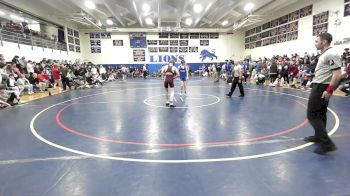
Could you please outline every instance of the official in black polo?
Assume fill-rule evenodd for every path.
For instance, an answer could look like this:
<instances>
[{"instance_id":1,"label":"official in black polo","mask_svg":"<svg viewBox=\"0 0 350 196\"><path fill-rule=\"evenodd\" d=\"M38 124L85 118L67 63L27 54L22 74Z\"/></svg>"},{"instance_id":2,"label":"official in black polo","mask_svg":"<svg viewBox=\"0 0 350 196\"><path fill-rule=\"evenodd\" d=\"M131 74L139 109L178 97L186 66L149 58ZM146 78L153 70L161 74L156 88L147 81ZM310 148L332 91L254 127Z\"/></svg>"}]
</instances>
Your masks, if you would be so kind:
<instances>
[{"instance_id":1,"label":"official in black polo","mask_svg":"<svg viewBox=\"0 0 350 196\"><path fill-rule=\"evenodd\" d=\"M244 97L244 91L242 83L243 75L244 69L243 71L242 61L235 61L234 64L234 66L232 70L233 79L230 92L227 94L225 94L229 97L232 97L232 95L237 85L238 85L240 92L240 96L238 97Z\"/></svg>"},{"instance_id":2,"label":"official in black polo","mask_svg":"<svg viewBox=\"0 0 350 196\"><path fill-rule=\"evenodd\" d=\"M328 33L323 33L317 36L315 43L316 49L322 51L318 61L315 71L315 76L312 82L312 89L309 98L307 110L307 117L310 123L315 131L315 136L310 136L305 138L305 141L319 143L319 145L314 151L314 152L322 155L328 152L337 150L336 146L333 142L329 137L326 129L327 119L327 108L331 97L333 93L341 78L341 59L339 54L330 47L332 40L332 35Z\"/></svg>"}]
</instances>

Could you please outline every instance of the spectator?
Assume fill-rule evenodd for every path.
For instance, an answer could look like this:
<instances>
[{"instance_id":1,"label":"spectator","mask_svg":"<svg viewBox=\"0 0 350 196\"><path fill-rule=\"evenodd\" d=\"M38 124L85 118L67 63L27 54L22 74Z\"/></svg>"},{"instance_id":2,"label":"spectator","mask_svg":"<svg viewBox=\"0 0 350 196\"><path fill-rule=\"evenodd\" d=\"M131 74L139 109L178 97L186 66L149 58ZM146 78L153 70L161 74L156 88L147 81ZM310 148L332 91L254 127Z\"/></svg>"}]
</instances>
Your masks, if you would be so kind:
<instances>
[{"instance_id":1,"label":"spectator","mask_svg":"<svg viewBox=\"0 0 350 196\"><path fill-rule=\"evenodd\" d=\"M21 77L17 79L17 83L19 88L22 89L27 90L29 95L33 94L33 85L28 81L30 80L26 79L25 75L22 75Z\"/></svg>"},{"instance_id":2,"label":"spectator","mask_svg":"<svg viewBox=\"0 0 350 196\"><path fill-rule=\"evenodd\" d=\"M286 62L283 64L282 65L281 75L285 83L286 81L288 85L289 83L289 76L288 69L289 71L289 66L287 62Z\"/></svg>"},{"instance_id":3,"label":"spectator","mask_svg":"<svg viewBox=\"0 0 350 196\"><path fill-rule=\"evenodd\" d=\"M259 73L261 72L262 68L262 62L260 59L256 65L256 72Z\"/></svg>"},{"instance_id":4,"label":"spectator","mask_svg":"<svg viewBox=\"0 0 350 196\"><path fill-rule=\"evenodd\" d=\"M15 74L15 78L16 76L17 78L21 76L22 74L22 73L18 67L18 65L17 64L13 64L11 67L11 73Z\"/></svg>"},{"instance_id":5,"label":"spectator","mask_svg":"<svg viewBox=\"0 0 350 196\"><path fill-rule=\"evenodd\" d=\"M42 92L46 90L50 85L49 76L45 74L41 73L39 74L37 74L37 80L38 78L40 92Z\"/></svg>"},{"instance_id":6,"label":"spectator","mask_svg":"<svg viewBox=\"0 0 350 196\"><path fill-rule=\"evenodd\" d=\"M16 65L15 67L22 73L24 73L22 69L21 70L21 65L19 60L19 56L14 56L14 58L13 58L11 63L13 66Z\"/></svg>"},{"instance_id":7,"label":"spectator","mask_svg":"<svg viewBox=\"0 0 350 196\"><path fill-rule=\"evenodd\" d=\"M22 74L26 74L27 72L26 68L27 62L24 56L19 60L19 64L20 68L18 69L20 69Z\"/></svg>"},{"instance_id":8,"label":"spectator","mask_svg":"<svg viewBox=\"0 0 350 196\"><path fill-rule=\"evenodd\" d=\"M298 66L299 66L299 62L298 61L294 61L290 67L289 66L288 72L293 82L290 87L291 87L295 88L296 86L297 79L299 71Z\"/></svg>"},{"instance_id":9,"label":"spectator","mask_svg":"<svg viewBox=\"0 0 350 196\"><path fill-rule=\"evenodd\" d=\"M58 64L54 64L52 71L52 75L53 77L54 83L53 87L55 88L57 88L55 87L60 88L61 79L60 77L59 68Z\"/></svg>"},{"instance_id":10,"label":"spectator","mask_svg":"<svg viewBox=\"0 0 350 196\"><path fill-rule=\"evenodd\" d=\"M71 91L71 87L70 82L72 78L72 75L68 75L69 70L68 69L66 65L62 65L61 68L61 80L64 92L66 90L67 86L68 86Z\"/></svg>"},{"instance_id":11,"label":"spectator","mask_svg":"<svg viewBox=\"0 0 350 196\"><path fill-rule=\"evenodd\" d=\"M10 75L9 73L9 77L6 82L7 87L7 91L8 90L13 93L14 93L15 96L18 102L20 102L20 87L19 89L16 85L16 81L14 77L14 74L11 73Z\"/></svg>"},{"instance_id":12,"label":"spectator","mask_svg":"<svg viewBox=\"0 0 350 196\"><path fill-rule=\"evenodd\" d=\"M143 77L145 80L148 74L147 66L145 63L142 70L143 74Z\"/></svg>"},{"instance_id":13,"label":"spectator","mask_svg":"<svg viewBox=\"0 0 350 196\"><path fill-rule=\"evenodd\" d=\"M273 84L275 81L277 77L278 73L278 67L276 63L276 59L272 59L271 62L270 71L269 75L270 74L271 83L269 84Z\"/></svg>"},{"instance_id":14,"label":"spectator","mask_svg":"<svg viewBox=\"0 0 350 196\"><path fill-rule=\"evenodd\" d=\"M31 60L29 60L26 65L27 72L28 74L33 73L34 73L34 67Z\"/></svg>"},{"instance_id":15,"label":"spectator","mask_svg":"<svg viewBox=\"0 0 350 196\"><path fill-rule=\"evenodd\" d=\"M347 67L345 67L344 71L342 73L342 79L340 83L339 90L345 93L345 96L349 96L350 92L350 56L347 61L348 61L348 63Z\"/></svg>"},{"instance_id":16,"label":"spectator","mask_svg":"<svg viewBox=\"0 0 350 196\"><path fill-rule=\"evenodd\" d=\"M6 64L3 54L0 54L0 64Z\"/></svg>"},{"instance_id":17,"label":"spectator","mask_svg":"<svg viewBox=\"0 0 350 196\"><path fill-rule=\"evenodd\" d=\"M8 76L10 74L7 67L9 67L5 64L0 64L0 74L3 75Z\"/></svg>"},{"instance_id":18,"label":"spectator","mask_svg":"<svg viewBox=\"0 0 350 196\"><path fill-rule=\"evenodd\" d=\"M107 79L106 74L107 73L105 67L102 65L99 66L99 71L100 75L104 81L105 80Z\"/></svg>"},{"instance_id":19,"label":"spectator","mask_svg":"<svg viewBox=\"0 0 350 196\"><path fill-rule=\"evenodd\" d=\"M28 79L29 83L33 86L33 91L37 90L41 90L39 88L39 80L37 78L37 74L35 73L31 73Z\"/></svg>"}]
</instances>

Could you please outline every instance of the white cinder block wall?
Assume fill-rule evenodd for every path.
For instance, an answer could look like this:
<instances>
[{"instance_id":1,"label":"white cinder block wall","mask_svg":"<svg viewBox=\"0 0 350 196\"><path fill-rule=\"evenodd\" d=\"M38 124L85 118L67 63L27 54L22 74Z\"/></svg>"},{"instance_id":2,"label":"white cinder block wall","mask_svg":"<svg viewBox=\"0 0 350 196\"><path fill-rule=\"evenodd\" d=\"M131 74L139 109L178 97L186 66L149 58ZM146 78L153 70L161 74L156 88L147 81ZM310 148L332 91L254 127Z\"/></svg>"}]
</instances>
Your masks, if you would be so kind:
<instances>
[{"instance_id":1,"label":"white cinder block wall","mask_svg":"<svg viewBox=\"0 0 350 196\"><path fill-rule=\"evenodd\" d=\"M231 57L239 58L244 56L244 39L242 31L234 34L219 34L219 39L209 39L209 46L200 46L200 39L187 39L189 42L189 47L198 47L198 53L175 53L165 52L153 53L149 53L147 48L143 49L145 50L146 59L145 63L151 63L151 55L155 55L154 59L159 59L157 55L184 55L187 62L192 63L197 63L201 62L200 57L200 52L204 49L210 51L214 50L217 57L219 58L213 60L207 59L203 62L222 62ZM90 51L90 38L88 32L81 33L83 59L86 61L90 61L94 63L101 64L130 64L134 63L137 64L143 62L133 62L133 48L130 48L130 41L129 34L125 33L112 33L111 39L101 39L101 53L97 54ZM160 40L158 33L156 34L147 33L147 40ZM123 46L113 46L113 40L123 40ZM164 40L181 40L179 39L172 39L161 39ZM158 45L153 47L160 47Z\"/></svg>"},{"instance_id":2,"label":"white cinder block wall","mask_svg":"<svg viewBox=\"0 0 350 196\"><path fill-rule=\"evenodd\" d=\"M313 11L312 15L299 19L299 23L298 38L297 40L266 46L261 47L253 49L246 49L243 55L251 55L253 60L264 56L269 57L276 55L290 54L294 53L303 54L304 52L313 53L317 52L314 46L315 38L312 34L313 28L313 15L326 11L330 12L328 27L328 32L334 36L334 40L341 40L344 38L350 37L349 26L350 28L350 16L344 18L344 0L320 0L313 4ZM274 17L267 20L260 24L253 26L249 27L248 29L258 26L262 24L290 13L311 4L307 1L291 6L279 12L273 14ZM338 18L342 21L341 25L337 27L334 23L337 18L337 16L333 13L338 10L339 10ZM340 45L334 46L341 54L343 51L343 49L350 46L349 44L345 45Z\"/></svg>"}]
</instances>

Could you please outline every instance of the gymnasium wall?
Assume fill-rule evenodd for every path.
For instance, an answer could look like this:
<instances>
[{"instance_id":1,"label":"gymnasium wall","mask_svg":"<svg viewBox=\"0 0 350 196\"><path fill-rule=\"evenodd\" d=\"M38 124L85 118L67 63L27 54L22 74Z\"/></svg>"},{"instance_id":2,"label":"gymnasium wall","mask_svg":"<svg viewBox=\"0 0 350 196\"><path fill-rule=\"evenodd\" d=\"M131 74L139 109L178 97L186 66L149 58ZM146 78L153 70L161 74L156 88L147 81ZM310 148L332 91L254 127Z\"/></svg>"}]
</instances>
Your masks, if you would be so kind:
<instances>
[{"instance_id":1,"label":"gymnasium wall","mask_svg":"<svg viewBox=\"0 0 350 196\"><path fill-rule=\"evenodd\" d=\"M81 53L71 51L67 52L62 52L49 49L45 49L23 45L18 46L17 44L13 43L4 42L3 46L0 46L0 52L5 55L6 60L11 60L14 55L25 56L32 60L36 60L44 58L63 59L73 60L77 59L81 59L85 61L90 61L96 64L114 65L121 64L133 65L152 64L159 66L169 59L174 57L179 61L179 56L184 57L188 63L200 65L202 64L222 62L227 59L241 59L250 54L253 60L263 56L270 57L276 54L281 55L295 53L303 54L305 52L316 53L314 42L315 38L312 34L313 28L313 15L329 10L328 32L332 33L335 41L342 40L349 37L350 16L344 18L344 0L320 0L313 4L313 14L299 19L298 30L298 40L251 49L245 49L245 30L258 26L304 7L310 5L310 1L300 1L278 12L272 12L270 18L260 23L242 31L231 34L219 33L219 39L209 39L209 46L200 46L199 39L188 39L189 43L189 47L194 46L198 46L198 53L173 53L167 52L149 53L145 47L145 62L135 62L133 56L133 48L130 48L130 43L129 34L113 32L110 39L101 39L101 53L91 53L89 31L80 31L80 45ZM208 58L202 62L200 58L200 53L203 49L216 54L217 58L212 59ZM160 40L158 33L147 33L147 39L152 40ZM343 44L334 46L341 53L343 49L350 46L350 44ZM341 19L341 25L337 26L333 24L338 17L333 13L339 9L338 19ZM113 40L123 40L123 46L113 46ZM47 27L46 32L55 33L56 29ZM73 29L78 29L73 24L66 24ZM65 33L67 39L67 30Z\"/></svg>"},{"instance_id":2,"label":"gymnasium wall","mask_svg":"<svg viewBox=\"0 0 350 196\"><path fill-rule=\"evenodd\" d=\"M82 59L81 54L81 53L63 51L48 49L49 48L33 47L28 45L24 45L15 43L7 42L3 42L3 46L0 45L0 54L3 54L6 61L11 61L14 56L17 55L21 57L24 56L29 60L36 61L42 60L43 58L61 60L61 59L68 60L72 60L73 62L77 59Z\"/></svg>"},{"instance_id":3,"label":"gymnasium wall","mask_svg":"<svg viewBox=\"0 0 350 196\"><path fill-rule=\"evenodd\" d=\"M350 22L350 16L344 18L344 0L320 0L313 4L313 11L312 15L307 16L303 18L299 19L298 39L294 41L285 42L253 49L246 49L244 53L246 55L251 55L252 59L257 59L260 57L271 57L274 55L280 55L287 54L289 55L293 53L304 54L304 52L313 53L317 52L314 46L315 39L316 37L312 35L313 33L313 15L326 11L330 11L329 12L328 32L332 34L334 39L333 43L344 38L349 38L350 36L349 30ZM260 24L254 25L245 30L247 30L277 18L304 7L310 5L309 1L300 2L283 10L272 14L270 14L274 16ZM350 47L350 44L343 44L334 46L341 54L344 48ZM341 20L341 24L337 27L334 23L337 17L333 12L339 9L339 14L337 18Z\"/></svg>"},{"instance_id":4,"label":"gymnasium wall","mask_svg":"<svg viewBox=\"0 0 350 196\"><path fill-rule=\"evenodd\" d=\"M82 51L84 61L90 61L97 64L145 64L143 63L152 64L162 64L172 56L179 60L178 56L181 55L189 63L202 63L200 56L200 52L205 49L210 52L214 52L217 57L212 60L208 58L203 61L203 63L222 62L230 58L239 58L243 57L244 47L244 38L242 32L234 34L219 34L219 39L209 39L209 46L200 46L200 39L187 39L189 42L188 47L198 46L198 53L173 53L167 52L149 53L147 48L144 48L145 52L145 62L135 62L133 56L133 48L130 47L130 43L129 34L125 33L112 33L111 39L101 39L101 53L91 53L89 32L84 33L81 33ZM146 38L149 40L160 40L158 33L147 33ZM113 46L113 40L123 40L123 46ZM168 38L163 40L176 40ZM158 45L154 47L160 46Z\"/></svg>"}]
</instances>

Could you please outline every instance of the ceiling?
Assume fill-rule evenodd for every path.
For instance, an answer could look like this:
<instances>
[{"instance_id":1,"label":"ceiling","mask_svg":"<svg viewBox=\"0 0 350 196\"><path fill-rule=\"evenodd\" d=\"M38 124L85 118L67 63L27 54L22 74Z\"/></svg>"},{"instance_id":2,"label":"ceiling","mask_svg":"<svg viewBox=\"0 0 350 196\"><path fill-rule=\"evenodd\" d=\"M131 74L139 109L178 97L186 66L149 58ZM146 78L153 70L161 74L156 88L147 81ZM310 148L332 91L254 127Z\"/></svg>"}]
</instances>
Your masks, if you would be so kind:
<instances>
[{"instance_id":1,"label":"ceiling","mask_svg":"<svg viewBox=\"0 0 350 196\"><path fill-rule=\"evenodd\" d=\"M0 2L4 2L36 14L54 22L60 21L65 22L75 23L80 30L100 29L116 29L128 31L140 28L151 31L189 31L201 29L223 32L229 32L238 26L243 28L271 17L271 13L284 8L292 4L296 3L301 0L197 0L91 0L95 5L96 9L89 9L85 4L86 0L0 0ZM244 6L248 3L253 3L254 7L251 13L244 10ZM193 10L199 5L203 8L198 13ZM145 4L149 5L149 11L144 11L143 7ZM113 21L113 25L108 25L106 21L108 19ZM244 25L240 26L243 21L245 21ZM223 25L224 20L228 23ZM192 23L186 23L192 21Z\"/></svg>"}]
</instances>

